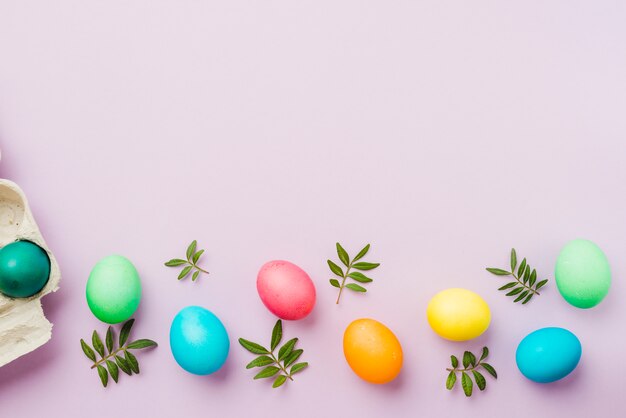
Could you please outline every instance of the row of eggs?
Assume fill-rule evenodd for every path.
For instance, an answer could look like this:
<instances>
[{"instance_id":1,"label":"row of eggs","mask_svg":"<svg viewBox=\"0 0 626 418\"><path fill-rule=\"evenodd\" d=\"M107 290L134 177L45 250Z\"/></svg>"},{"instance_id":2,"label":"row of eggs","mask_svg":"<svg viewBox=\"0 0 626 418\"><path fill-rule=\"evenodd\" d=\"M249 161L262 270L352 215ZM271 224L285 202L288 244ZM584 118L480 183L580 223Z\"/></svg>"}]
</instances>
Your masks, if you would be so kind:
<instances>
[{"instance_id":1,"label":"row of eggs","mask_svg":"<svg viewBox=\"0 0 626 418\"><path fill-rule=\"evenodd\" d=\"M192 305L180 311L173 320L170 330L170 345L174 358L181 367L191 373L205 375L216 371L225 363L230 347L228 333L219 318L204 308ZM383 324L373 319L357 319L345 329L343 343L344 355L349 365L358 376L371 383L384 384L396 378L402 368L403 356L401 344L393 332ZM118 323L130 318L138 307L141 295L141 285L138 273L130 261L121 256L109 256L97 263L90 275L87 285L87 299L89 307L97 318L108 323ZM576 240L567 245L560 254L556 269L557 286L565 299L576 307L587 308L594 306L604 298L610 285L610 269L602 251L590 241ZM516 354L516 362L523 375L533 381L545 383L563 378L574 370L581 358L581 343L574 334L562 328L542 328L526 336L519 344ZM262 266L257 276L257 289L262 302L270 311L281 319L296 320L306 317L315 306L316 296L315 286L307 273L289 261L271 261ZM434 296L428 304L427 319L432 329L443 338L454 341L466 341L477 337L486 331L492 318L489 307L479 295L466 289L447 289Z\"/></svg>"}]
</instances>

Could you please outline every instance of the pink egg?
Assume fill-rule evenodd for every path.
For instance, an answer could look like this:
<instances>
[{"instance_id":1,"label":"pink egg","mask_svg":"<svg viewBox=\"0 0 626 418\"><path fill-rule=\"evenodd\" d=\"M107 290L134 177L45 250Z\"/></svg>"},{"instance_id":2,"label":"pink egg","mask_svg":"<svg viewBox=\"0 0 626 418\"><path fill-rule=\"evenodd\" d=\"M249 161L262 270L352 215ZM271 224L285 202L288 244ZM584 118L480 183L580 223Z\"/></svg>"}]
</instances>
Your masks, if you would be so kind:
<instances>
[{"instance_id":1,"label":"pink egg","mask_svg":"<svg viewBox=\"0 0 626 418\"><path fill-rule=\"evenodd\" d=\"M314 284L307 273L293 263L281 260L275 260L264 264L259 271L257 279L257 290L262 301L269 310L279 318L289 320L297 320L306 317L313 309L316 299L316 292Z\"/></svg>"}]
</instances>

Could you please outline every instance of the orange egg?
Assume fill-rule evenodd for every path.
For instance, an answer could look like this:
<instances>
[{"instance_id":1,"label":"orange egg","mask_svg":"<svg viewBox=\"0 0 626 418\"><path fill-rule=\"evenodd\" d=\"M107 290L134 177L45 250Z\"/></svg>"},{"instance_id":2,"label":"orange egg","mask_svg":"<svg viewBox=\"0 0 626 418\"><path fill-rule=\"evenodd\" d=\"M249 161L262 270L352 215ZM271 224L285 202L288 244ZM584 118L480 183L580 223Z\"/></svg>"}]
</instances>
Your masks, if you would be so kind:
<instances>
[{"instance_id":1,"label":"orange egg","mask_svg":"<svg viewBox=\"0 0 626 418\"><path fill-rule=\"evenodd\" d=\"M348 326L344 333L343 343L344 355L350 367L359 377L368 382L376 384L385 384L395 379L401 371L403 360L402 348L397 338L390 329L383 324L373 319L357 319Z\"/></svg>"}]
</instances>

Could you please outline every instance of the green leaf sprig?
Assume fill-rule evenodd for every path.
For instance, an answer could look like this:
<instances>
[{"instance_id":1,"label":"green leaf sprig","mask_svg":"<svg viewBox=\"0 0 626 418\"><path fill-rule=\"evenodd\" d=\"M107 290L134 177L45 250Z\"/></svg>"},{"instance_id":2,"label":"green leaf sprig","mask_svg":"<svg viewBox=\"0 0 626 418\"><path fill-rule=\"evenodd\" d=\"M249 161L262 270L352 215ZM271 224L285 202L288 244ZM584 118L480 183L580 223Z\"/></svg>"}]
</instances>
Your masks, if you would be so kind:
<instances>
[{"instance_id":1,"label":"green leaf sprig","mask_svg":"<svg viewBox=\"0 0 626 418\"><path fill-rule=\"evenodd\" d=\"M127 343L129 338L131 329L134 323L134 319L131 319L124 323L121 329L118 341L118 348L115 348L113 327L109 326L106 333L105 342L104 344L98 334L94 329L92 336L92 342L93 348L82 339L80 341L82 350L87 358L94 362L90 369L97 369L102 384L105 388L108 384L109 374L116 384L118 381L120 368L125 373L130 376L134 373L138 375L140 371L138 360L129 350L136 350L159 346L156 342L149 339L140 339ZM100 359L97 358L96 353L99 355Z\"/></svg>"},{"instance_id":2,"label":"green leaf sprig","mask_svg":"<svg viewBox=\"0 0 626 418\"><path fill-rule=\"evenodd\" d=\"M303 349L295 349L298 338L291 339L281 346L276 355L275 351L282 339L282 321L279 319L273 328L271 340L270 350L261 345L239 337L239 342L245 349L254 354L259 355L253 360L247 364L246 369L258 367L265 367L254 376L254 380L266 378L275 377L272 387L277 388L283 385L288 379L293 381L293 375L307 368L309 364L306 362L295 363L303 353Z\"/></svg>"},{"instance_id":3,"label":"green leaf sprig","mask_svg":"<svg viewBox=\"0 0 626 418\"><path fill-rule=\"evenodd\" d=\"M203 249L196 251L197 243L195 239L188 247L186 251L186 259L172 259L165 263L165 266L174 267L185 265L178 276L178 280L181 280L188 276L193 270L192 281L196 281L200 273L204 273L209 274L209 272L201 268L197 264L205 250Z\"/></svg>"},{"instance_id":4,"label":"green leaf sprig","mask_svg":"<svg viewBox=\"0 0 626 418\"><path fill-rule=\"evenodd\" d=\"M488 347L483 347L481 356L478 361L475 355L469 351L465 351L462 360L463 369L459 367L459 361L457 357L453 355L451 357L451 363L452 367L445 369L449 372L445 387L449 390L453 389L457 380L457 373L461 372L461 385L466 396L469 397L472 395L473 387L473 382L471 377L472 375L477 385L481 392L486 388L486 379L477 369L481 368L492 376L497 380L497 374L495 369L490 364L483 362L489 354Z\"/></svg>"},{"instance_id":5,"label":"green leaf sprig","mask_svg":"<svg viewBox=\"0 0 626 418\"><path fill-rule=\"evenodd\" d=\"M537 274L536 270L531 268L527 262L525 257L517 267L517 254L514 248L511 250L510 261L511 271L497 268L486 268L486 270L495 275L500 276L512 276L515 280L508 283L497 290L503 291L507 290L506 296L515 296L514 303L516 303L523 300L522 304L528 303L535 295L540 296L539 290L548 283L547 279L541 280L537 282ZM515 273L517 268L517 274Z\"/></svg>"},{"instance_id":6,"label":"green leaf sprig","mask_svg":"<svg viewBox=\"0 0 626 418\"><path fill-rule=\"evenodd\" d=\"M342 263L346 268L345 273L342 268L331 260L327 260L328 265L332 273L339 277L341 281L334 278L330 279L330 283L333 287L340 288L336 303L338 305L344 288L357 292L366 292L367 290L361 285L354 283L346 283L348 278L363 284L371 282L374 280L360 272L365 271L372 270L378 267L381 263L358 262L361 258L365 256L369 250L371 244L367 244L351 261L348 254L340 244L336 243L337 254ZM351 271L352 269L360 271Z\"/></svg>"}]
</instances>

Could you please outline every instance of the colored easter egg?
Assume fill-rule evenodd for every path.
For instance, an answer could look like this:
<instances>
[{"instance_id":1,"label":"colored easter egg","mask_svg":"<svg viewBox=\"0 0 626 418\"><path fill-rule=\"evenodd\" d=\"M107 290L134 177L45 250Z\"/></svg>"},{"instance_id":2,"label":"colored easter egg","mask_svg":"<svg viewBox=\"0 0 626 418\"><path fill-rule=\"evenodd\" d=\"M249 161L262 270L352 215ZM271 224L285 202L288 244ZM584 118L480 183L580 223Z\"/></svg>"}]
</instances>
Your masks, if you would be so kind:
<instances>
[{"instance_id":1,"label":"colored easter egg","mask_svg":"<svg viewBox=\"0 0 626 418\"><path fill-rule=\"evenodd\" d=\"M600 303L608 293L611 283L611 273L608 261L602 250L591 241L579 239L570 242L561 250L555 268L555 280L560 293L567 302L576 307L585 309L593 307Z\"/></svg>"},{"instance_id":2,"label":"colored easter egg","mask_svg":"<svg viewBox=\"0 0 626 418\"><path fill-rule=\"evenodd\" d=\"M306 317L312 310L316 301L316 292L315 287L308 274L296 265L287 261L278 260L268 262L261 267L257 277L257 290L263 303L273 314L282 319L291 320L297 320Z\"/></svg>"},{"instance_id":3,"label":"colored easter egg","mask_svg":"<svg viewBox=\"0 0 626 418\"><path fill-rule=\"evenodd\" d=\"M565 329L556 327L550 327L537 330L527 335L519 344L516 353L516 362L519 369L526 378L539 383L547 383L556 381L565 377L575 369L581 357L582 350L580 341L573 333Z\"/></svg>"},{"instance_id":4,"label":"colored easter egg","mask_svg":"<svg viewBox=\"0 0 626 418\"><path fill-rule=\"evenodd\" d=\"M24 298L32 296L40 292L44 287L48 281L50 273L50 260L45 250L30 241L16 241L7 245L0 250L0 292L7 296L15 298Z\"/></svg>"},{"instance_id":5,"label":"colored easter egg","mask_svg":"<svg viewBox=\"0 0 626 418\"><path fill-rule=\"evenodd\" d=\"M452 288L437 293L430 301L427 307L427 318L431 327L437 334L446 339L454 341L466 341L477 337L486 331L490 323L491 315L489 307L485 301L477 294L467 289L456 288Z\"/></svg>"},{"instance_id":6,"label":"colored easter egg","mask_svg":"<svg viewBox=\"0 0 626 418\"><path fill-rule=\"evenodd\" d=\"M86 294L88 305L92 312L99 320L111 324L119 323L128 319L134 314L141 300L141 282L137 271L133 264L125 257L118 255L113 255L101 259L93 268L87 281Z\"/></svg>"},{"instance_id":7,"label":"colored easter egg","mask_svg":"<svg viewBox=\"0 0 626 418\"><path fill-rule=\"evenodd\" d=\"M170 345L173 356L180 367L190 373L198 375L206 375L214 373L222 367L228 356L230 346L229 337L224 326L218 317L205 308L197 306L189 306L184 308L175 316L170 329Z\"/></svg>"},{"instance_id":8,"label":"colored easter egg","mask_svg":"<svg viewBox=\"0 0 626 418\"><path fill-rule=\"evenodd\" d=\"M391 330L383 324L373 319L358 319L349 324L344 333L343 348L345 357L351 369L361 378L369 383L382 384L390 382L396 378L400 372L403 364L403 352L400 342Z\"/></svg>"}]
</instances>

